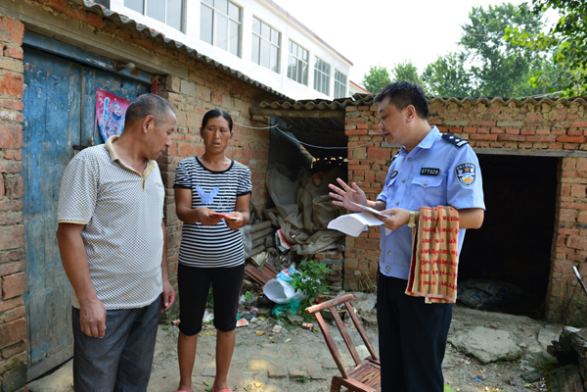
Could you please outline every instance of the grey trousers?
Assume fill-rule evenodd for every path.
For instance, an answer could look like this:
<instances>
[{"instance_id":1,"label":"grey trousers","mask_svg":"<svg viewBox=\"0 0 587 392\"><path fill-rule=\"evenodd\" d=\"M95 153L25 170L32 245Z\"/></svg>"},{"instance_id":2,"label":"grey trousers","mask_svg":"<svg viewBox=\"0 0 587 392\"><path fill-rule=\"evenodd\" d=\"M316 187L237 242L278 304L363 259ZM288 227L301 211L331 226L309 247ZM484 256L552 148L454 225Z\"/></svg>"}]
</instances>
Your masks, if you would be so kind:
<instances>
[{"instance_id":1,"label":"grey trousers","mask_svg":"<svg viewBox=\"0 0 587 392\"><path fill-rule=\"evenodd\" d=\"M106 330L104 338L96 338L87 336L81 331L79 317L80 313L78 309L73 308L72 321L74 340L74 391L79 392L145 392L150 378L159 317L161 306L160 297L151 304L142 308L132 309L108 310L106 320Z\"/></svg>"}]
</instances>

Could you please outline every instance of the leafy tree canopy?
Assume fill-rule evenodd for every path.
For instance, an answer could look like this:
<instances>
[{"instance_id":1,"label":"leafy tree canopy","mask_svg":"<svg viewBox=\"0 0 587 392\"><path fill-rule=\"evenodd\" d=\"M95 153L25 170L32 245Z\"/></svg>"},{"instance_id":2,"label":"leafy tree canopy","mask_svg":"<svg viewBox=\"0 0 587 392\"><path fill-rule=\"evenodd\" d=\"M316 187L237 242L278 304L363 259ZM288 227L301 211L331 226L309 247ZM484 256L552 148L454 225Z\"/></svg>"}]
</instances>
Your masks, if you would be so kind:
<instances>
[{"instance_id":1,"label":"leafy tree canopy","mask_svg":"<svg viewBox=\"0 0 587 392\"><path fill-rule=\"evenodd\" d=\"M393 81L406 81L423 86L422 81L418 73L417 67L409 60L402 63L395 64L391 71L393 77Z\"/></svg>"},{"instance_id":2,"label":"leafy tree canopy","mask_svg":"<svg viewBox=\"0 0 587 392\"><path fill-rule=\"evenodd\" d=\"M375 95L383 89L387 84L391 83L390 75L387 69L379 65L377 66L371 66L369 72L364 77L362 82L365 88L369 91Z\"/></svg>"},{"instance_id":3,"label":"leafy tree canopy","mask_svg":"<svg viewBox=\"0 0 587 392\"><path fill-rule=\"evenodd\" d=\"M560 17L558 21L548 32L538 31L539 32L525 31L517 26L511 26L506 28L505 40L515 45L520 45L538 53L541 52L554 51L553 64L560 72L550 73L540 70L529 78L533 86L547 88L550 93L561 91L563 96L584 96L587 92L587 2L583 0L532 0L532 10L534 15L540 15L549 9L558 10Z\"/></svg>"}]
</instances>

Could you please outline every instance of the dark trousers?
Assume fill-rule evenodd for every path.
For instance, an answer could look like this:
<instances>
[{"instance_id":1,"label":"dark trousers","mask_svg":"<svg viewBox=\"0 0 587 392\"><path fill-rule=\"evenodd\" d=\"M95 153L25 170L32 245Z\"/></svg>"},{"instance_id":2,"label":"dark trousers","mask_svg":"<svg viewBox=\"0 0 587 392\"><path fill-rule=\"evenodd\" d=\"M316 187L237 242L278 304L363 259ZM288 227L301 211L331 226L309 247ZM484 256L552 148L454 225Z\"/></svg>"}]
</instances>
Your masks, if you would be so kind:
<instances>
[{"instance_id":1,"label":"dark trousers","mask_svg":"<svg viewBox=\"0 0 587 392\"><path fill-rule=\"evenodd\" d=\"M187 266L180 263L178 267L178 282L180 317L179 329L184 335L192 336L200 332L202 328L202 323L210 286L212 286L214 306L214 327L223 332L229 332L236 329L238 304L245 272L245 263L232 267L204 268Z\"/></svg>"},{"instance_id":2,"label":"dark trousers","mask_svg":"<svg viewBox=\"0 0 587 392\"><path fill-rule=\"evenodd\" d=\"M108 310L106 318L106 332L103 338L89 337L81 331L79 318L80 314L78 309L73 308L72 318L74 341L74 391L79 392L146 392L150 377L161 305L161 301L158 297L152 304L142 308L132 309Z\"/></svg>"},{"instance_id":3,"label":"dark trousers","mask_svg":"<svg viewBox=\"0 0 587 392\"><path fill-rule=\"evenodd\" d=\"M442 392L444 388L444 381L441 366L445 353L447 336L452 316L452 304L425 304L424 299L420 297L413 297L405 294L407 280L387 277L380 273L378 281L377 304L377 310L381 364L382 392Z\"/></svg>"}]
</instances>

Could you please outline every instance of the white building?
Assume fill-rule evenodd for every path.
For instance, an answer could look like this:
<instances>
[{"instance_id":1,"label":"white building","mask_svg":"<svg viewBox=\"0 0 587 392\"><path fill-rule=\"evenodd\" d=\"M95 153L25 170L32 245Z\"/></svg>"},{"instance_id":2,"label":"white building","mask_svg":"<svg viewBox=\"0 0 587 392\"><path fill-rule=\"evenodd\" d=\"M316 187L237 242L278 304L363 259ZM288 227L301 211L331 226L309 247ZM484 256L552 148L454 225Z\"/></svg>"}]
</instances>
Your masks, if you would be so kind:
<instances>
[{"instance_id":1,"label":"white building","mask_svg":"<svg viewBox=\"0 0 587 392\"><path fill-rule=\"evenodd\" d=\"M349 73L352 63L278 5L270 0L154 0L110 0L110 10L125 15L185 45L294 99L331 99L349 96Z\"/></svg>"}]
</instances>

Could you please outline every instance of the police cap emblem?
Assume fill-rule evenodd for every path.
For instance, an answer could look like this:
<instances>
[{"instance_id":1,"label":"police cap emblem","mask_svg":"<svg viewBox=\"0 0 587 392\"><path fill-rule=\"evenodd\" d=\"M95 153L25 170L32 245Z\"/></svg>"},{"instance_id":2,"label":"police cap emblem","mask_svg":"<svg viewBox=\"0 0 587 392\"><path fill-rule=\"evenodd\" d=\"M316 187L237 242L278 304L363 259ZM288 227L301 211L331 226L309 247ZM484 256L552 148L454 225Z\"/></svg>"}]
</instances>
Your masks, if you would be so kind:
<instances>
[{"instance_id":1,"label":"police cap emblem","mask_svg":"<svg viewBox=\"0 0 587 392\"><path fill-rule=\"evenodd\" d=\"M477 171L476 165L472 163L463 163L456 166L455 171L456 176L459 182L466 186L471 185L475 182Z\"/></svg>"}]
</instances>

